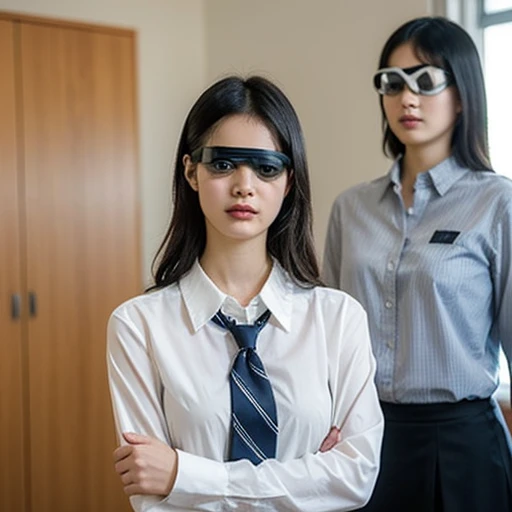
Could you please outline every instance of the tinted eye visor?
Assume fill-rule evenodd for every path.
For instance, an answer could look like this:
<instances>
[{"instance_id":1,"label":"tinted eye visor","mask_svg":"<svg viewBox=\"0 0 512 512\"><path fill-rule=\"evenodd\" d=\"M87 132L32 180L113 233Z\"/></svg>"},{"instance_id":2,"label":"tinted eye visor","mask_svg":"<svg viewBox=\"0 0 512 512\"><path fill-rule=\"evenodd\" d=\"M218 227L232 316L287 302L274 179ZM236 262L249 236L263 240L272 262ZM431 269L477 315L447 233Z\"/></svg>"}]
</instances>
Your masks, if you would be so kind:
<instances>
[{"instance_id":1,"label":"tinted eye visor","mask_svg":"<svg viewBox=\"0 0 512 512\"><path fill-rule=\"evenodd\" d=\"M283 153L276 151L264 149L254 148L224 147L217 146L215 147L203 147L198 149L191 154L191 158L193 163L211 164L220 160L229 161L236 165L245 164L256 170L266 167L273 167L280 171L291 168L291 161L289 157Z\"/></svg>"},{"instance_id":2,"label":"tinted eye visor","mask_svg":"<svg viewBox=\"0 0 512 512\"><path fill-rule=\"evenodd\" d=\"M413 93L424 95L434 95L439 93L453 83L449 73L443 69L430 65L422 65L417 67L403 69L398 67L385 68L378 70L373 79L374 86L380 95L396 95L402 92L406 84Z\"/></svg>"}]
</instances>

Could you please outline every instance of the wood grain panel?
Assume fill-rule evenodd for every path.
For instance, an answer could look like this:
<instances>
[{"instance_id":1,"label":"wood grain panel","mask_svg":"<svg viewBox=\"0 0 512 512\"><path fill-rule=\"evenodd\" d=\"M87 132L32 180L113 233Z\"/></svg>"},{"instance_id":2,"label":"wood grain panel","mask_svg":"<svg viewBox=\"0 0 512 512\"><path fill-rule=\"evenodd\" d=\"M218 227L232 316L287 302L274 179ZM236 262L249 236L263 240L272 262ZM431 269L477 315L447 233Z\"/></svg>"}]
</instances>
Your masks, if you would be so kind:
<instances>
[{"instance_id":1,"label":"wood grain panel","mask_svg":"<svg viewBox=\"0 0 512 512\"><path fill-rule=\"evenodd\" d=\"M52 18L32 15L27 13L23 13L10 11L0 11L0 20L6 20L16 22L22 22L34 24L41 24L47 27L54 26L60 28L69 28L90 31L97 33L104 33L130 37L134 37L134 32L130 29L116 27L104 24L92 24L74 20L66 20L59 18Z\"/></svg>"},{"instance_id":2,"label":"wood grain panel","mask_svg":"<svg viewBox=\"0 0 512 512\"><path fill-rule=\"evenodd\" d=\"M12 319L11 314L11 297L15 294L22 295L19 228L20 230L18 198L20 191L17 154L15 83L13 25L9 22L0 20L0 459L0 511L23 511L25 506L24 463L23 436L24 436L22 370L22 319Z\"/></svg>"},{"instance_id":3,"label":"wood grain panel","mask_svg":"<svg viewBox=\"0 0 512 512\"><path fill-rule=\"evenodd\" d=\"M512 409L511 409L509 404L501 404L501 408L505 419L511 433L512 435Z\"/></svg>"},{"instance_id":4,"label":"wood grain panel","mask_svg":"<svg viewBox=\"0 0 512 512\"><path fill-rule=\"evenodd\" d=\"M21 43L23 87L27 213L27 287L37 295L37 315L29 320L29 349L32 482L32 496L38 512L70 511L93 512L130 510L112 466L111 452L115 445L105 366L105 328L109 314L121 301L140 292L139 223L133 37L23 23Z\"/></svg>"}]
</instances>

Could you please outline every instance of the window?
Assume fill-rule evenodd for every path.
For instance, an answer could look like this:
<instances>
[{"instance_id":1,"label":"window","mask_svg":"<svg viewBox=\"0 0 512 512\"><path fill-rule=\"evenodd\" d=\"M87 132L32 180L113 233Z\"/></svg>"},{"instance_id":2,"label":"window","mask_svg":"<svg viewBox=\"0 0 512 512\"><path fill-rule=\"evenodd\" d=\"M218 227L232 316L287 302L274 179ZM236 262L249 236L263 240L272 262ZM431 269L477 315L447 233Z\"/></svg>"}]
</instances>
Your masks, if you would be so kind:
<instances>
[{"instance_id":1,"label":"window","mask_svg":"<svg viewBox=\"0 0 512 512\"><path fill-rule=\"evenodd\" d=\"M483 10L484 14L490 14L504 11L512 9L512 0L483 0Z\"/></svg>"},{"instance_id":2,"label":"window","mask_svg":"<svg viewBox=\"0 0 512 512\"><path fill-rule=\"evenodd\" d=\"M512 158L510 120L512 116L512 96L511 92L512 76L512 59L510 59L510 52L512 48L512 0L481 0L480 19L480 26L483 31L483 60L487 92L489 141L492 165L497 172L512 178Z\"/></svg>"}]
</instances>

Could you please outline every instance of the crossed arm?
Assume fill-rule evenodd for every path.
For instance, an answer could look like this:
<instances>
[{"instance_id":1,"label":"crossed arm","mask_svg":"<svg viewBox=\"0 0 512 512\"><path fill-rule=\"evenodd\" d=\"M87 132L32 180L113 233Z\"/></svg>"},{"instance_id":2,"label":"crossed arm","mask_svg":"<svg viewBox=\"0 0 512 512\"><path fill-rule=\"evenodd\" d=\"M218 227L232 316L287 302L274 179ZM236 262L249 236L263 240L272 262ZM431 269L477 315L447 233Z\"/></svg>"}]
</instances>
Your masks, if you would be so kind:
<instances>
[{"instance_id":1,"label":"crossed arm","mask_svg":"<svg viewBox=\"0 0 512 512\"><path fill-rule=\"evenodd\" d=\"M172 490L177 474L178 457L176 451L164 442L151 437L133 433L123 433L123 438L128 444L120 446L114 451L115 472L119 475L125 492L128 496L137 495L148 495L167 496ZM340 440L340 428L333 427L322 443L319 452L326 452L333 448Z\"/></svg>"}]
</instances>

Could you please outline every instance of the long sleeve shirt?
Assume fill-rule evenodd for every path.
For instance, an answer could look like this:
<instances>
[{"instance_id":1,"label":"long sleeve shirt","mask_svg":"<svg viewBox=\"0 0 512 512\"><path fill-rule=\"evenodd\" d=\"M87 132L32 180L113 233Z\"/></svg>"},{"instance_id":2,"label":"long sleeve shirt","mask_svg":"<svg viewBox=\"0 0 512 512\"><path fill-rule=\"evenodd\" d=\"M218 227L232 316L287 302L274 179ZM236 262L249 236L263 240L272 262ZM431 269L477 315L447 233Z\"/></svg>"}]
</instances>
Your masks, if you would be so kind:
<instances>
[{"instance_id":1,"label":"long sleeve shirt","mask_svg":"<svg viewBox=\"0 0 512 512\"><path fill-rule=\"evenodd\" d=\"M111 393L118 433L131 431L159 438L178 450L178 475L173 489L167 497L135 496L130 499L136 511L160 512L190 510L217 511L240 510L271 511L344 511L361 507L370 498L378 470L383 423L374 381L375 364L371 349L366 315L360 304L343 292L320 287L306 289L295 285L277 262L259 295L245 308L219 290L196 262L191 271L176 284L130 300L114 310L108 326L108 364ZM211 320L219 308L240 323L252 323L267 307L271 312L270 320L258 336L257 349L272 385L277 407L279 430L276 458L267 460L256 466L246 460L227 462L230 426L230 404L229 373L238 349L230 333L219 329ZM333 425L341 428L341 441L329 452L319 453L319 447Z\"/></svg>"},{"instance_id":2,"label":"long sleeve shirt","mask_svg":"<svg viewBox=\"0 0 512 512\"><path fill-rule=\"evenodd\" d=\"M512 356L512 181L489 171L474 171L461 167L451 157L416 178L413 207L408 210L403 205L400 186L400 161L396 161L387 175L343 192L333 204L324 255L324 278L329 285L342 289L355 297L368 312L372 342L377 364L376 382L381 400L397 403L430 403L489 397L498 386L499 348L501 343L509 362Z\"/></svg>"}]
</instances>

